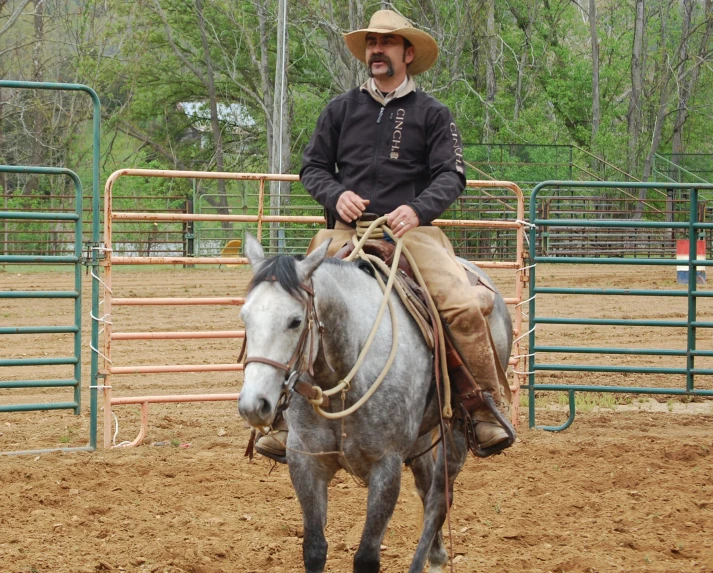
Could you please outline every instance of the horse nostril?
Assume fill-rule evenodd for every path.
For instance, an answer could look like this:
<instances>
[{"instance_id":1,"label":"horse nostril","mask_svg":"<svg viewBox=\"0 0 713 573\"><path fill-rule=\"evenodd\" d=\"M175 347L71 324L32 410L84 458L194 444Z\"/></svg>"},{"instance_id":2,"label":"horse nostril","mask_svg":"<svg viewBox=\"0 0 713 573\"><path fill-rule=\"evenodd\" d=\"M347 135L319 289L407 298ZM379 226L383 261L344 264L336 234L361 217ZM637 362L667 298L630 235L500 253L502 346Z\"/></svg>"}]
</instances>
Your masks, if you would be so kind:
<instances>
[{"instance_id":1,"label":"horse nostril","mask_svg":"<svg viewBox=\"0 0 713 573\"><path fill-rule=\"evenodd\" d=\"M260 400L259 413L263 419L267 419L271 412L272 408L270 403L266 398L261 398Z\"/></svg>"}]
</instances>

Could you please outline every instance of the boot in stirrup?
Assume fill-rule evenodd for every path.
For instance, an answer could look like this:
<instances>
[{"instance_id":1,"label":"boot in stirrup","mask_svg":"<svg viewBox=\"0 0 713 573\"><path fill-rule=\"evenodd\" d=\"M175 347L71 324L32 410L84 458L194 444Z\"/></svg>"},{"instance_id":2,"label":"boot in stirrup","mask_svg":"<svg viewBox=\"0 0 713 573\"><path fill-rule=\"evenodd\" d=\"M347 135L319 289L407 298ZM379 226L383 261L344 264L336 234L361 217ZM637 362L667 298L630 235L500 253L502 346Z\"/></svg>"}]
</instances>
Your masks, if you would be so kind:
<instances>
[{"instance_id":1,"label":"boot in stirrup","mask_svg":"<svg viewBox=\"0 0 713 573\"><path fill-rule=\"evenodd\" d=\"M278 415L278 417L273 424L273 431L265 435L261 435L255 444L255 450L262 455L267 457L279 463L287 464L286 455L286 443L288 435L288 427L285 419L282 415Z\"/></svg>"}]
</instances>

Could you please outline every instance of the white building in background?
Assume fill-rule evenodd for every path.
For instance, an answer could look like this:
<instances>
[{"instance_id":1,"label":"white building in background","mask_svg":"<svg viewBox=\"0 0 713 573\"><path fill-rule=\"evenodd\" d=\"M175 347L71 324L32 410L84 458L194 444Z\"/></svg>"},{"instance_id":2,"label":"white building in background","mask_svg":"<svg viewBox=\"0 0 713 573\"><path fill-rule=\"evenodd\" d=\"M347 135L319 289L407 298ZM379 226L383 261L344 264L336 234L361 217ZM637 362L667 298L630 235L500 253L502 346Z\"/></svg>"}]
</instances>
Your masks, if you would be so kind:
<instances>
[{"instance_id":1,"label":"white building in background","mask_svg":"<svg viewBox=\"0 0 713 573\"><path fill-rule=\"evenodd\" d=\"M191 121L191 127L195 134L200 136L201 148L206 147L208 134L211 130L210 117L210 105L206 102L181 102L177 104L178 110L183 112ZM250 116L245 105L234 103L229 104L217 103L217 112L219 121L227 125L230 132L234 134L238 134L247 129L255 126L257 122Z\"/></svg>"}]
</instances>

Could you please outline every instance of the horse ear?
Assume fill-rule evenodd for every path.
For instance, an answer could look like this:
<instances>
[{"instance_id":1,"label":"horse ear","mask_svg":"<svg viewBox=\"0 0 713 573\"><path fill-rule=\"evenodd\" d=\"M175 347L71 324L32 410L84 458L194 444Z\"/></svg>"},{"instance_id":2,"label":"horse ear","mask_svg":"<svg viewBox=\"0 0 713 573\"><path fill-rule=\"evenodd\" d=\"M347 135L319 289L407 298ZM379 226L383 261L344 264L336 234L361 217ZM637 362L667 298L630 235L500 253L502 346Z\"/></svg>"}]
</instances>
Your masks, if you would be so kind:
<instances>
[{"instance_id":1,"label":"horse ear","mask_svg":"<svg viewBox=\"0 0 713 573\"><path fill-rule=\"evenodd\" d=\"M262 263L265 259L264 252L261 245L254 236L246 231L245 235L244 254L249 260L252 266L256 267Z\"/></svg>"},{"instance_id":2,"label":"horse ear","mask_svg":"<svg viewBox=\"0 0 713 573\"><path fill-rule=\"evenodd\" d=\"M298 277L301 282L307 281L313 273L325 259L332 238L330 238L302 260L297 263L297 271Z\"/></svg>"}]
</instances>

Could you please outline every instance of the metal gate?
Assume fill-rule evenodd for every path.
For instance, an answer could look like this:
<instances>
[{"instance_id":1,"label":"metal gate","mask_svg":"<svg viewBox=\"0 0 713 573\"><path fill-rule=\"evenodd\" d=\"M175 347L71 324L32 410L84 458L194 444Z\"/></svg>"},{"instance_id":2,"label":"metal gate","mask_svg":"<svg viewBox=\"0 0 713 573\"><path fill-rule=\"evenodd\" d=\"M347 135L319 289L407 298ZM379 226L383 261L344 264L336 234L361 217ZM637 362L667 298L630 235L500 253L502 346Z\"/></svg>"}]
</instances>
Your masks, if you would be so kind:
<instances>
[{"instance_id":1,"label":"metal gate","mask_svg":"<svg viewBox=\"0 0 713 573\"><path fill-rule=\"evenodd\" d=\"M93 283L92 287L91 370L89 426L88 445L82 447L13 451L0 454L35 454L56 451L94 451L96 447L97 415L97 395L98 301L98 279L95 268L99 265L99 253L102 249L99 240L99 171L100 103L97 94L89 87L77 84L46 83L0 80L0 88L83 91L91 96L93 104L93 122L92 241L87 243L87 256L83 257L82 227L83 199L81 182L76 173L66 168L17 166L0 166L0 172L67 176L72 179L76 193L74 212L38 212L8 211L0 212L0 220L35 220L55 222L61 221L74 223L74 242L72 254L48 255L0 255L0 264L30 264L73 265L74 288L70 290L12 290L0 292L0 298L28 300L39 299L68 299L74 301L73 324L58 326L26 326L19 324L0 327L0 335L10 337L20 334L73 334L72 356L45 358L11 359L0 359L0 367L51 366L73 366L73 374L71 378L28 380L7 380L0 376L0 389L25 388L72 388L72 400L56 402L19 404L0 404L0 412L22 412L52 410L71 410L79 416L81 409L82 376L81 361L82 339L82 265L86 264L92 268Z\"/></svg>"},{"instance_id":2,"label":"metal gate","mask_svg":"<svg viewBox=\"0 0 713 573\"><path fill-rule=\"evenodd\" d=\"M530 260L529 317L529 426L535 426L535 411L536 391L568 392L569 418L562 426L539 426L543 429L558 431L569 427L575 418L575 392L588 392L688 396L713 396L713 389L695 388L696 376L713 375L713 368L696 367L696 358L713 358L713 349L697 349L697 329L713 329L713 322L700 319L697 304L701 299L713 297L713 292L696 285L696 268L712 266L712 261L697 260L689 254L688 259L646 258L627 254L626 247L639 230L662 233L673 241L677 236L688 241L690 253L696 253L696 241L713 227L713 223L699 221L699 190L712 190L713 185L662 183L546 181L537 185L531 195L529 245ZM670 268L677 265L688 266L688 282L685 289L545 287L537 283L536 265L543 263L589 265L595 264L632 266L653 265ZM661 304L676 298L687 300L687 311L671 320L543 316L538 314L537 297L571 295L628 297L645 296ZM677 328L685 331L681 346L677 349L568 346L546 346L537 342L539 325L575 325L662 328ZM591 198L607 189L638 210L638 218L631 218L632 213L623 207L619 218L599 219L593 209L588 217L585 209L578 211L573 209L568 218L547 218L541 214L541 196L562 189L588 189ZM685 387L660 387L576 384L537 384L537 373L554 371L563 373L588 372L630 374L664 374L685 377ZM549 234L559 229L577 230L581 233L607 232L621 238L608 244L611 248L602 248L602 256L568 256L564 253L550 252L546 257L541 254ZM680 363L675 367L614 365L606 358L624 355L675 357ZM686 220L666 220L674 217L666 214L666 191L679 190L688 196L690 207ZM563 354L577 357L581 361L583 355L598 355L599 364L546 363L540 360L540 354ZM649 190L651 196L639 195L641 189ZM651 208L649 217L643 211L645 205Z\"/></svg>"},{"instance_id":3,"label":"metal gate","mask_svg":"<svg viewBox=\"0 0 713 573\"><path fill-rule=\"evenodd\" d=\"M106 326L103 332L103 367L100 374L104 381L104 447L112 447L112 412L114 405L141 404L141 428L136 439L118 445L133 446L141 444L147 433L149 404L158 403L238 400L238 393L208 394L182 394L131 396L115 396L121 389L117 375L199 372L225 372L242 371L241 363L205 364L121 365L112 353L116 342L135 340L184 340L214 338L243 338L244 331L163 331L147 320L142 332L120 332L121 320L112 314L115 307L137 307L177 305L242 305L245 299L236 296L202 297L153 297L119 296L120 288L113 280L113 265L229 265L248 264L246 257L232 255L184 257L176 256L121 256L112 239L115 226L127 222L173 222L177 224L191 221L212 222L227 221L249 225L260 241L271 224L322 225L326 222L322 216L268 214L270 200L265 188L273 181L298 182L298 175L204 172L133 169L122 169L115 172L107 179L105 187L104 219L107 256L102 262L104 269L103 320ZM256 203L248 213L234 214L201 213L197 214L125 212L114 211L112 200L114 184L122 177L153 177L254 182L258 187ZM520 338L523 284L521 277L524 255L524 197L519 187L513 183L501 181L468 181L466 186L483 191L501 188L510 192L516 207L511 220L507 215L498 220L437 219L434 224L443 227L459 228L463 231L483 229L511 230L515 235L517 259L509 261L474 261L481 267L513 270L514 296L504 300L513 307L515 339L510 365L514 368L511 389L514 395L513 418L516 422L519 391L524 378L521 373ZM171 356L170 361L179 357Z\"/></svg>"}]
</instances>

